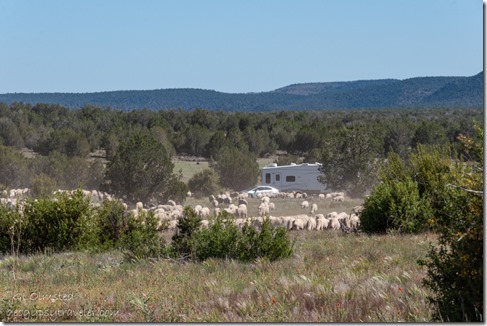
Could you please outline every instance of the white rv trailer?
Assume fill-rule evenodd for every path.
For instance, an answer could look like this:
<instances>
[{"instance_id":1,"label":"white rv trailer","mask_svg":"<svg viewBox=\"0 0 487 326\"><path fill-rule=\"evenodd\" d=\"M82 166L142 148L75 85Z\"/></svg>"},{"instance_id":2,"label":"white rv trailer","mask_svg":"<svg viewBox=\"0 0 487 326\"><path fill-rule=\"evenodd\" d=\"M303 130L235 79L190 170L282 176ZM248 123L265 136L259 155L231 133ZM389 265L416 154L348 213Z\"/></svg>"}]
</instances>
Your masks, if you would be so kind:
<instances>
[{"instance_id":1,"label":"white rv trailer","mask_svg":"<svg viewBox=\"0 0 487 326\"><path fill-rule=\"evenodd\" d=\"M262 185L271 186L276 188L280 191L288 192L293 191L312 193L324 193L327 186L317 180L320 174L319 168L323 165L319 163L312 164L308 163L297 164L293 163L286 165L279 166L275 163L271 163L261 169Z\"/></svg>"}]
</instances>

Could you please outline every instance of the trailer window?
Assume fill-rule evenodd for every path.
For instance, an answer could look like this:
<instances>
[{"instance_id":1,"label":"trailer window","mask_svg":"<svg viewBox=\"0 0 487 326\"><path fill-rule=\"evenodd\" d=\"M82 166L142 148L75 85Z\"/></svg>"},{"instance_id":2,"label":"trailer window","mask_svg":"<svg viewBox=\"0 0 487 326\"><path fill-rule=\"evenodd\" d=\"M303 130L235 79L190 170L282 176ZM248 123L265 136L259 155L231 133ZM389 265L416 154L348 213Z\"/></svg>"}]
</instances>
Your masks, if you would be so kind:
<instances>
[{"instance_id":1,"label":"trailer window","mask_svg":"<svg viewBox=\"0 0 487 326\"><path fill-rule=\"evenodd\" d=\"M269 184L271 181L271 177L270 173L266 173L265 178L265 183Z\"/></svg>"},{"instance_id":2,"label":"trailer window","mask_svg":"<svg viewBox=\"0 0 487 326\"><path fill-rule=\"evenodd\" d=\"M286 176L286 182L295 182L295 178L296 180L295 176Z\"/></svg>"},{"instance_id":3,"label":"trailer window","mask_svg":"<svg viewBox=\"0 0 487 326\"><path fill-rule=\"evenodd\" d=\"M280 180L280 174L276 174L275 179L276 182L279 182Z\"/></svg>"}]
</instances>

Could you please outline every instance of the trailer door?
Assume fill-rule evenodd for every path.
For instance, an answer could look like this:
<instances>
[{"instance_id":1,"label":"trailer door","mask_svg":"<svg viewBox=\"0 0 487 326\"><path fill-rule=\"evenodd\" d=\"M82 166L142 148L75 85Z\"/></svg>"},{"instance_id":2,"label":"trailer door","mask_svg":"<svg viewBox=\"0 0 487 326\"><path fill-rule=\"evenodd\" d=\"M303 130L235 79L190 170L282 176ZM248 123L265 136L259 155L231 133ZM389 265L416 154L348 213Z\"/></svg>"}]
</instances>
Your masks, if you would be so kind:
<instances>
[{"instance_id":1,"label":"trailer door","mask_svg":"<svg viewBox=\"0 0 487 326\"><path fill-rule=\"evenodd\" d=\"M281 174L279 173L275 173L274 176L274 184L273 182L274 187L278 188L279 189L280 189L281 183Z\"/></svg>"}]
</instances>

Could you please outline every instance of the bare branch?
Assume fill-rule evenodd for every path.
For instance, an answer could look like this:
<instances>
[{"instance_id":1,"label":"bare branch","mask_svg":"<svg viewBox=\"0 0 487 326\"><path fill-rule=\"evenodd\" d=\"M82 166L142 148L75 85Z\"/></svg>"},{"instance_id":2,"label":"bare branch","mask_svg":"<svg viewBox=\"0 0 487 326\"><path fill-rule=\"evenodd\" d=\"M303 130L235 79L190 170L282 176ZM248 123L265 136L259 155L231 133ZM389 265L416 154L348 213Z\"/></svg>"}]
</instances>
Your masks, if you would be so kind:
<instances>
[{"instance_id":1,"label":"bare branch","mask_svg":"<svg viewBox=\"0 0 487 326\"><path fill-rule=\"evenodd\" d=\"M479 191L465 188L451 184L448 184L446 185L452 187L463 190L467 192L472 193L483 196L483 191Z\"/></svg>"}]
</instances>

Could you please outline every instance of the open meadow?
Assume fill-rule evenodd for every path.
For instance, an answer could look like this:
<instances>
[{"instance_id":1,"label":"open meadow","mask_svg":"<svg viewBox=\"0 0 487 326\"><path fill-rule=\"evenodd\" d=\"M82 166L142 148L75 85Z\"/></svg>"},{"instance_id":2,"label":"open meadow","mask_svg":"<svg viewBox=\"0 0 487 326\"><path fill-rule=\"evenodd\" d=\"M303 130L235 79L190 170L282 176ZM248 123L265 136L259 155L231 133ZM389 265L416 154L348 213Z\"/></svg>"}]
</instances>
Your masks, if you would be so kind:
<instances>
[{"instance_id":1,"label":"open meadow","mask_svg":"<svg viewBox=\"0 0 487 326\"><path fill-rule=\"evenodd\" d=\"M382 236L346 235L339 231L294 231L289 235L296 241L294 255L290 258L271 263L265 260L259 260L248 264L235 261L210 259L203 262L184 263L166 259L126 262L120 252L93 254L72 252L21 257L15 265L12 257L2 260L0 264L1 320L22 322L32 321L165 322L400 322L430 322L430 310L427 303L428 292L420 283L426 272L415 262L425 256L429 242L434 240L433 235L386 235Z\"/></svg>"}]
</instances>

